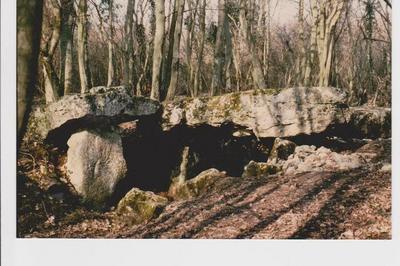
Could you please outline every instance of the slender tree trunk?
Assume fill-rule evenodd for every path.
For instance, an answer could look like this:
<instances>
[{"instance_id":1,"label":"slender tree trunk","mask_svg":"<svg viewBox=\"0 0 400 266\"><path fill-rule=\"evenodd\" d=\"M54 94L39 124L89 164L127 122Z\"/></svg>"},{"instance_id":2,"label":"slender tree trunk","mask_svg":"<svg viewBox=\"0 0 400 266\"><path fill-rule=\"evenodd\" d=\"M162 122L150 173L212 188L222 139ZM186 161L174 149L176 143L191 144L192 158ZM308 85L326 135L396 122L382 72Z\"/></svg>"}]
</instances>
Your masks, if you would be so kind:
<instances>
[{"instance_id":1,"label":"slender tree trunk","mask_svg":"<svg viewBox=\"0 0 400 266\"><path fill-rule=\"evenodd\" d=\"M373 65L372 46L372 42L374 26L374 1L372 0L366 0L368 1L364 1L365 8L364 23L366 41L367 67L367 88L368 92L373 92L374 88L373 79L374 72L373 74Z\"/></svg>"},{"instance_id":2,"label":"slender tree trunk","mask_svg":"<svg viewBox=\"0 0 400 266\"><path fill-rule=\"evenodd\" d=\"M186 54L186 63L188 71L187 72L189 75L187 79L188 81L188 90L192 97L194 93L193 91L196 66L196 61L193 55L193 44L196 39L196 35L195 28L196 22L198 15L199 6L200 0L193 1L192 0L187 1L190 14L188 18L187 35L185 48Z\"/></svg>"},{"instance_id":3,"label":"slender tree trunk","mask_svg":"<svg viewBox=\"0 0 400 266\"><path fill-rule=\"evenodd\" d=\"M71 35L71 39L67 42L66 47L65 56L64 75L64 95L66 95L72 93L73 85L73 80L72 82L73 76L73 39Z\"/></svg>"},{"instance_id":4,"label":"slender tree trunk","mask_svg":"<svg viewBox=\"0 0 400 266\"><path fill-rule=\"evenodd\" d=\"M31 108L32 97L35 85L37 75L38 59L40 42L42 18L43 2L40 0L17 0L17 123L18 145L19 146L25 131L28 118Z\"/></svg>"},{"instance_id":5,"label":"slender tree trunk","mask_svg":"<svg viewBox=\"0 0 400 266\"><path fill-rule=\"evenodd\" d=\"M161 83L160 85L161 64L162 60L163 42L164 37L165 17L164 0L155 0L155 10L156 24L154 40L153 58L152 79L152 87L150 97L151 99L160 100L160 89Z\"/></svg>"},{"instance_id":6,"label":"slender tree trunk","mask_svg":"<svg viewBox=\"0 0 400 266\"><path fill-rule=\"evenodd\" d=\"M242 38L245 42L246 48L251 58L252 66L252 75L253 81L257 88L261 89L265 89L266 87L262 69L261 63L257 55L254 42L251 38L248 29L249 28L246 16L246 5L244 0L241 0L240 13L239 17L241 30Z\"/></svg>"},{"instance_id":7,"label":"slender tree trunk","mask_svg":"<svg viewBox=\"0 0 400 266\"><path fill-rule=\"evenodd\" d=\"M166 90L168 90L171 79L173 60L174 54L175 40L176 42L175 36L180 6L180 0L174 0L173 10L171 19L169 25L169 35L166 39L164 48L166 56L163 62L162 75L162 88L163 94L161 98L163 98ZM171 11L172 2L170 4L170 9Z\"/></svg>"},{"instance_id":8,"label":"slender tree trunk","mask_svg":"<svg viewBox=\"0 0 400 266\"><path fill-rule=\"evenodd\" d=\"M263 32L264 37L265 36L263 44L263 74L266 82L268 82L269 73L270 65L270 58L271 38L271 5L270 0L263 0L264 5L263 8L265 16L264 21L265 19L265 24Z\"/></svg>"},{"instance_id":9,"label":"slender tree trunk","mask_svg":"<svg viewBox=\"0 0 400 266\"><path fill-rule=\"evenodd\" d=\"M311 0L311 7L312 23L310 41L310 49L311 50L306 53L306 66L304 76L304 86L310 86L311 84L311 76L312 68L315 63L315 59L317 54L317 31L319 22L318 13L318 8L316 0Z\"/></svg>"},{"instance_id":10,"label":"slender tree trunk","mask_svg":"<svg viewBox=\"0 0 400 266\"><path fill-rule=\"evenodd\" d=\"M62 96L59 89L60 87L60 83L50 57L46 57L42 56L41 65L42 63L42 69L44 77L45 97L46 103L48 104L57 101Z\"/></svg>"},{"instance_id":11,"label":"slender tree trunk","mask_svg":"<svg viewBox=\"0 0 400 266\"><path fill-rule=\"evenodd\" d=\"M226 18L225 0L218 0L218 21L216 41L214 52L214 59L213 74L212 78L210 95L213 96L221 93L223 86L223 70L225 62L224 63L225 57L224 52L224 26Z\"/></svg>"},{"instance_id":12,"label":"slender tree trunk","mask_svg":"<svg viewBox=\"0 0 400 266\"><path fill-rule=\"evenodd\" d=\"M231 71L232 59L233 55L232 54L233 51L232 38L230 30L230 24L228 20L229 19L225 19L224 26L225 50L225 60L224 58L225 64L225 77L226 83L225 88L227 91L231 91L232 87Z\"/></svg>"},{"instance_id":13,"label":"slender tree trunk","mask_svg":"<svg viewBox=\"0 0 400 266\"><path fill-rule=\"evenodd\" d=\"M136 85L136 94L137 96L141 96L142 94L141 90L142 84L142 82L147 72L148 65L150 54L150 49L149 45L146 45L145 54L145 59L144 63L143 70L138 79Z\"/></svg>"},{"instance_id":14,"label":"slender tree trunk","mask_svg":"<svg viewBox=\"0 0 400 266\"><path fill-rule=\"evenodd\" d=\"M53 57L57 47L60 40L61 30L61 8L55 0L51 0L49 6L54 19L51 22L53 28L50 39L46 46L42 51L41 58L42 68L44 76L45 98L47 104L56 101L61 97L63 92L60 82L53 64Z\"/></svg>"},{"instance_id":15,"label":"slender tree trunk","mask_svg":"<svg viewBox=\"0 0 400 266\"><path fill-rule=\"evenodd\" d=\"M87 23L88 25L87 18L87 0L79 0L78 7L78 40L77 38L78 46L78 60L79 72L81 87L81 93L84 93L88 91L88 89L92 87L92 82L89 68L88 53L88 34Z\"/></svg>"},{"instance_id":16,"label":"slender tree trunk","mask_svg":"<svg viewBox=\"0 0 400 266\"><path fill-rule=\"evenodd\" d=\"M299 48L299 55L297 59L297 81L299 86L303 86L304 84L305 79L306 63L306 54L305 56L306 50L305 52L306 46L305 42L304 29L304 0L299 0L298 22L298 26Z\"/></svg>"},{"instance_id":17,"label":"slender tree trunk","mask_svg":"<svg viewBox=\"0 0 400 266\"><path fill-rule=\"evenodd\" d=\"M235 68L236 89L236 91L240 91L241 72L240 63L239 64L240 55L239 48L238 50L237 44L238 42L236 41L237 39L233 33L234 32L231 32L234 37L235 37L235 41L233 43L233 61Z\"/></svg>"},{"instance_id":18,"label":"slender tree trunk","mask_svg":"<svg viewBox=\"0 0 400 266\"><path fill-rule=\"evenodd\" d=\"M125 18L124 32L125 38L125 50L123 70L123 84L126 86L133 86L133 56L134 52L133 49L134 21L133 16L134 12L135 0L128 0L127 10Z\"/></svg>"},{"instance_id":19,"label":"slender tree trunk","mask_svg":"<svg viewBox=\"0 0 400 266\"><path fill-rule=\"evenodd\" d=\"M62 16L60 43L60 85L64 87L64 95L72 93L73 57L73 42L74 22L74 18L73 14L74 10L73 8L74 0L61 0Z\"/></svg>"},{"instance_id":20,"label":"slender tree trunk","mask_svg":"<svg viewBox=\"0 0 400 266\"><path fill-rule=\"evenodd\" d=\"M179 62L179 52L181 35L182 29L183 13L185 2L184 0L176 0L175 4L176 4L178 8L177 19L175 28L174 32L173 43L174 43L173 48L172 60L171 77L166 98L166 100L172 100L175 96L178 78Z\"/></svg>"},{"instance_id":21,"label":"slender tree trunk","mask_svg":"<svg viewBox=\"0 0 400 266\"><path fill-rule=\"evenodd\" d=\"M318 38L317 47L318 45L319 67L319 86L329 86L332 69L332 62L334 49L335 39L335 33L336 25L342 13L344 6L344 0L330 0L332 1L325 0L320 7L320 11L318 15L318 30L317 34Z\"/></svg>"},{"instance_id":22,"label":"slender tree trunk","mask_svg":"<svg viewBox=\"0 0 400 266\"><path fill-rule=\"evenodd\" d=\"M197 97L199 93L200 89L201 75L201 71L202 65L203 55L205 40L205 30L206 26L205 19L206 13L205 12L206 6L206 0L202 0L202 4L201 9L199 16L199 20L200 30L198 40L198 47L199 47L198 51L197 60L196 64L194 77L193 94L192 96Z\"/></svg>"},{"instance_id":23,"label":"slender tree trunk","mask_svg":"<svg viewBox=\"0 0 400 266\"><path fill-rule=\"evenodd\" d=\"M109 26L108 47L108 62L107 83L107 87L109 87L113 85L115 85L115 67L114 42L113 44L114 38L114 27L113 23L114 17L114 7L113 0L109 0Z\"/></svg>"}]
</instances>

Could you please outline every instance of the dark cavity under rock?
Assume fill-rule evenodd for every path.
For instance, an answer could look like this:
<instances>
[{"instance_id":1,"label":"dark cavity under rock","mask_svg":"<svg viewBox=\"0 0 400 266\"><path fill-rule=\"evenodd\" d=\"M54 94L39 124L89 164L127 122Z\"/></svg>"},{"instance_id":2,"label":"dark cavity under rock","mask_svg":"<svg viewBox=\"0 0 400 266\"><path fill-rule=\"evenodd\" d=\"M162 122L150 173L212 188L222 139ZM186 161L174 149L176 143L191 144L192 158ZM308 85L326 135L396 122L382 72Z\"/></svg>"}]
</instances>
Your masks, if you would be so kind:
<instances>
[{"instance_id":1,"label":"dark cavity under rock","mask_svg":"<svg viewBox=\"0 0 400 266\"><path fill-rule=\"evenodd\" d=\"M220 127L202 126L195 128L189 128L185 126L174 127L168 132L163 131L157 121L152 119L143 119L138 122L135 133L128 136L123 136L122 141L124 155L128 168L127 177L119 183L116 190L115 201L119 199L133 187L156 192L168 191L172 179L180 174L180 168L182 160L182 153L185 147L189 149L185 174L185 181L193 178L205 170L212 168L227 172L229 176L241 176L244 166L250 161L266 161L274 140L270 138L266 139L258 139L253 135L242 137L235 137L231 134L238 129L228 124Z\"/></svg>"}]
</instances>

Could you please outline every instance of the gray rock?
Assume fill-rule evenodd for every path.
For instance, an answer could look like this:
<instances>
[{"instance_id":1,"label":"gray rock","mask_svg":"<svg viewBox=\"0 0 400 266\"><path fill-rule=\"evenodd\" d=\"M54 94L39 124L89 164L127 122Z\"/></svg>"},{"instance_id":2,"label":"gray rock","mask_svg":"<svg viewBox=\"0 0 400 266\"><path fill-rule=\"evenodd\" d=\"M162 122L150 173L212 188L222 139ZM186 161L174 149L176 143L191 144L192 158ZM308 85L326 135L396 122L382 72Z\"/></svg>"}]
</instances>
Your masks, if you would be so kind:
<instances>
[{"instance_id":1,"label":"gray rock","mask_svg":"<svg viewBox=\"0 0 400 266\"><path fill-rule=\"evenodd\" d=\"M276 165L277 164L260 162L250 161L244 168L244 170L242 176L243 178L252 177L265 177L269 175L276 174L280 170L278 166Z\"/></svg>"},{"instance_id":2,"label":"gray rock","mask_svg":"<svg viewBox=\"0 0 400 266\"><path fill-rule=\"evenodd\" d=\"M347 112L346 117L348 124L354 132L363 138L370 138L374 139L379 138L389 138L391 135L391 108L373 107L350 107Z\"/></svg>"},{"instance_id":3,"label":"gray rock","mask_svg":"<svg viewBox=\"0 0 400 266\"><path fill-rule=\"evenodd\" d=\"M125 177L127 170L127 166L123 154L121 139L119 135L112 132L104 133L100 133L93 131L83 131L78 133L73 134L68 141L68 147L66 169L71 182L79 194L83 197L85 201L92 203L97 206L103 206L107 201L115 190L116 184Z\"/></svg>"},{"instance_id":4,"label":"gray rock","mask_svg":"<svg viewBox=\"0 0 400 266\"><path fill-rule=\"evenodd\" d=\"M116 125L122 122L131 121L139 117L153 115L159 111L161 105L156 101L142 97L132 97L127 88L123 87L108 88L102 87L95 87L85 94L77 94L64 96L60 100L49 105L44 109L45 114L36 114L39 120L43 120L40 125L46 125L46 128L40 127L41 135L48 138L53 139L62 137L62 141L66 141L71 134L83 129L89 129L104 128L111 125Z\"/></svg>"},{"instance_id":5,"label":"gray rock","mask_svg":"<svg viewBox=\"0 0 400 266\"><path fill-rule=\"evenodd\" d=\"M279 160L280 159L284 160L288 159L289 156L294 153L296 147L295 143L288 140L284 140L279 138L276 138L273 145L270 155L268 159L275 159Z\"/></svg>"},{"instance_id":6,"label":"gray rock","mask_svg":"<svg viewBox=\"0 0 400 266\"><path fill-rule=\"evenodd\" d=\"M149 220L162 210L168 203L168 199L149 191L143 191L137 188L133 188L119 201L116 212L122 216L125 221L131 224L136 224L144 222Z\"/></svg>"},{"instance_id":7,"label":"gray rock","mask_svg":"<svg viewBox=\"0 0 400 266\"><path fill-rule=\"evenodd\" d=\"M285 161L282 160L275 163L277 167L281 168L284 174L293 174L309 172L330 171L343 171L353 169L360 167L371 158L368 154L358 153L345 154L334 152L327 148L323 147L317 148L314 146L303 145L296 147L294 154Z\"/></svg>"},{"instance_id":8,"label":"gray rock","mask_svg":"<svg viewBox=\"0 0 400 266\"><path fill-rule=\"evenodd\" d=\"M231 93L214 97L206 97L181 100L164 104L163 121L162 126L165 131L181 124L186 124L187 126L194 127L202 125L209 125L217 127L227 123L231 123L238 127L250 130L258 137L284 137L295 136L301 134L319 133L325 131L331 124L344 122L344 117L337 114L341 114L339 105L343 105L346 100L345 94L338 89L329 87L323 88L319 87L305 88L302 87L285 89L276 94L271 94L271 90L259 90Z\"/></svg>"},{"instance_id":9,"label":"gray rock","mask_svg":"<svg viewBox=\"0 0 400 266\"><path fill-rule=\"evenodd\" d=\"M179 179L175 182L172 183L169 189L168 195L176 200L183 200L190 199L196 197L208 191L208 190L217 180L221 178L226 177L226 172L221 172L218 170L213 168L204 171L194 178L187 181L183 181Z\"/></svg>"}]
</instances>

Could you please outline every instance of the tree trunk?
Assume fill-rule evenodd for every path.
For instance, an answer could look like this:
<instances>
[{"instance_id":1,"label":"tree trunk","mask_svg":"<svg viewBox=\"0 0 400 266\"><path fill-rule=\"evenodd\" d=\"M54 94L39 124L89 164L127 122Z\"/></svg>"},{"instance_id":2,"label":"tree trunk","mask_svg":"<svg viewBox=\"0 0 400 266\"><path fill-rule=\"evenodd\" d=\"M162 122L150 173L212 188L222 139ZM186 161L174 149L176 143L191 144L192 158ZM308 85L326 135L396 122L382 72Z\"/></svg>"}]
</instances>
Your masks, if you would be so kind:
<instances>
[{"instance_id":1,"label":"tree trunk","mask_svg":"<svg viewBox=\"0 0 400 266\"><path fill-rule=\"evenodd\" d=\"M199 8L199 0L194 1L192 0L187 0L189 13L187 20L187 36L185 45L186 61L188 77L187 78L188 84L187 82L188 91L192 97L193 95L194 77L195 75L196 63L193 56L193 43L195 39L195 28L198 10Z\"/></svg>"},{"instance_id":2,"label":"tree trunk","mask_svg":"<svg viewBox=\"0 0 400 266\"><path fill-rule=\"evenodd\" d=\"M35 85L37 75L38 59L40 42L42 18L43 2L40 0L18 0L17 3L17 120L18 148L25 132L27 122L31 107L32 97Z\"/></svg>"},{"instance_id":3,"label":"tree trunk","mask_svg":"<svg viewBox=\"0 0 400 266\"><path fill-rule=\"evenodd\" d=\"M319 86L329 86L330 82L332 63L333 54L335 41L335 33L336 25L342 13L344 6L344 0L333 0L331 1L325 0L321 5L318 16L318 30L317 34L318 38L317 47L318 45L319 67Z\"/></svg>"},{"instance_id":4,"label":"tree trunk","mask_svg":"<svg viewBox=\"0 0 400 266\"><path fill-rule=\"evenodd\" d=\"M206 0L202 0L202 4L201 9L199 16L199 20L200 30L198 40L198 47L199 47L198 51L197 60L195 68L194 80L193 91L193 95L191 96L197 97L199 93L200 89L201 75L201 71L202 65L203 55L205 40L205 32L206 24L205 20L206 12L205 14L206 4Z\"/></svg>"},{"instance_id":5,"label":"tree trunk","mask_svg":"<svg viewBox=\"0 0 400 266\"><path fill-rule=\"evenodd\" d=\"M168 91L166 98L166 100L172 100L174 97L176 92L176 88L178 79L179 61L179 52L181 35L182 29L183 13L185 2L184 0L176 0L175 4L177 5L177 18L176 23L177 23L174 30L172 60L171 76L169 84Z\"/></svg>"},{"instance_id":6,"label":"tree trunk","mask_svg":"<svg viewBox=\"0 0 400 266\"><path fill-rule=\"evenodd\" d=\"M241 32L246 48L251 58L252 66L252 75L253 81L258 89L265 89L266 87L262 69L261 63L257 55L254 42L251 38L248 29L249 28L246 16L246 5L244 0L241 0L240 12L239 16Z\"/></svg>"},{"instance_id":7,"label":"tree trunk","mask_svg":"<svg viewBox=\"0 0 400 266\"><path fill-rule=\"evenodd\" d=\"M48 104L56 101L63 95L60 95L60 83L50 57L48 57L42 56L41 65L42 63L42 69L44 77L45 96L46 104Z\"/></svg>"},{"instance_id":8,"label":"tree trunk","mask_svg":"<svg viewBox=\"0 0 400 266\"><path fill-rule=\"evenodd\" d=\"M113 0L109 0L109 26L108 47L108 61L107 82L107 87L109 87L113 85L115 85L115 67L114 48L114 42L113 44L114 38L114 27L113 23L114 17L114 9Z\"/></svg>"},{"instance_id":9,"label":"tree trunk","mask_svg":"<svg viewBox=\"0 0 400 266\"><path fill-rule=\"evenodd\" d=\"M61 21L60 51L60 86L64 86L64 95L72 93L73 57L73 39L74 25L73 8L74 0L62 0L61 3L62 12Z\"/></svg>"},{"instance_id":10,"label":"tree trunk","mask_svg":"<svg viewBox=\"0 0 400 266\"><path fill-rule=\"evenodd\" d=\"M304 76L304 86L311 86L311 74L314 63L315 65L315 60L317 53L317 31L319 22L318 15L318 8L316 0L311 0L311 6L312 24L311 28L310 45L310 49L311 50L306 53L306 66Z\"/></svg>"},{"instance_id":11,"label":"tree trunk","mask_svg":"<svg viewBox=\"0 0 400 266\"><path fill-rule=\"evenodd\" d=\"M163 43L164 35L165 19L164 0L155 0L155 10L156 24L154 40L153 60L152 77L152 87L151 91L150 98L156 100L160 100L160 81L161 67L162 57Z\"/></svg>"},{"instance_id":12,"label":"tree trunk","mask_svg":"<svg viewBox=\"0 0 400 266\"><path fill-rule=\"evenodd\" d=\"M306 50L305 52L306 46L305 42L304 29L304 0L299 0L298 15L298 27L299 49L299 54L297 60L297 81L299 86L303 86L305 81L306 63Z\"/></svg>"},{"instance_id":13,"label":"tree trunk","mask_svg":"<svg viewBox=\"0 0 400 266\"><path fill-rule=\"evenodd\" d=\"M53 57L57 47L60 40L61 30L61 8L56 1L52 0L50 3L49 7L53 16L53 20L50 22L53 26L51 37L46 46L42 51L41 58L42 68L44 76L45 98L47 104L58 100L62 95L63 91L53 64Z\"/></svg>"},{"instance_id":14,"label":"tree trunk","mask_svg":"<svg viewBox=\"0 0 400 266\"><path fill-rule=\"evenodd\" d=\"M91 81L91 77L89 68L88 53L88 32L87 25L88 27L87 16L87 0L79 0L78 9L78 40L77 38L78 46L78 60L79 72L81 88L81 93L84 93L88 91L88 89L92 87Z\"/></svg>"},{"instance_id":15,"label":"tree trunk","mask_svg":"<svg viewBox=\"0 0 400 266\"><path fill-rule=\"evenodd\" d=\"M134 27L134 23L133 16L134 12L135 0L128 0L127 10L125 18L124 32L125 36L125 50L123 70L123 84L126 86L133 86L133 72L132 74L133 68L133 43Z\"/></svg>"},{"instance_id":16,"label":"tree trunk","mask_svg":"<svg viewBox=\"0 0 400 266\"><path fill-rule=\"evenodd\" d=\"M374 1L370 0L366 0L368 1L364 1L365 8L364 21L365 34L366 40L367 68L367 74L366 72L367 78L367 88L368 92L373 92L374 88L373 79L374 72L373 74L373 65L372 46L372 42L374 26L374 16L375 18L374 9Z\"/></svg>"},{"instance_id":17,"label":"tree trunk","mask_svg":"<svg viewBox=\"0 0 400 266\"><path fill-rule=\"evenodd\" d=\"M226 19L225 0L218 0L218 20L217 31L216 42L214 52L214 59L213 74L212 78L210 95L213 96L221 93L223 85L223 70L225 62L224 61L225 57L224 52L224 24Z\"/></svg>"},{"instance_id":18,"label":"tree trunk","mask_svg":"<svg viewBox=\"0 0 400 266\"><path fill-rule=\"evenodd\" d=\"M170 14L172 15L169 25L169 31L168 38L166 38L164 46L165 54L166 54L165 61L163 61L162 72L162 98L164 97L166 91L168 90L171 78L172 70L172 63L174 55L175 40L175 34L177 25L179 9L181 4L179 4L181 0L174 0L173 10L172 14L170 10ZM172 2L170 4L170 9L171 11Z\"/></svg>"},{"instance_id":19,"label":"tree trunk","mask_svg":"<svg viewBox=\"0 0 400 266\"><path fill-rule=\"evenodd\" d=\"M265 79L266 82L268 82L269 73L270 65L270 58L271 38L271 5L270 0L265 0L265 28L264 33L265 39L264 37L263 52L263 63L264 69L263 67L263 72Z\"/></svg>"},{"instance_id":20,"label":"tree trunk","mask_svg":"<svg viewBox=\"0 0 400 266\"><path fill-rule=\"evenodd\" d=\"M231 73L232 57L233 57L232 52L233 51L232 38L230 30L230 25L228 19L225 19L224 26L225 49L224 53L225 55L225 60L224 58L225 66L225 81L226 79L225 90L227 91L231 91L232 87Z\"/></svg>"}]
</instances>

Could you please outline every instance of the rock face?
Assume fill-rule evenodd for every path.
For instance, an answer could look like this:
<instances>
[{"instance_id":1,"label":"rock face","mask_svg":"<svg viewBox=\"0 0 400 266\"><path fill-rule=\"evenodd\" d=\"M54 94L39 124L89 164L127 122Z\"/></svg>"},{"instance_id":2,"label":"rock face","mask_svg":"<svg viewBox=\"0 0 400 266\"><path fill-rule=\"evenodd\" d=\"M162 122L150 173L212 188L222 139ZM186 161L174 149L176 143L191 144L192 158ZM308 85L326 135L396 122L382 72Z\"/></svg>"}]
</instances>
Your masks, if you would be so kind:
<instances>
[{"instance_id":1,"label":"rock face","mask_svg":"<svg viewBox=\"0 0 400 266\"><path fill-rule=\"evenodd\" d=\"M99 133L92 131L83 131L72 135L68 141L69 148L67 154L67 159L66 168L71 182L79 194L83 196L85 200L95 205L100 206L106 202L114 192L116 185L125 175L127 171L127 166L123 154L121 139L119 135L111 132L105 133Z\"/></svg>"},{"instance_id":2,"label":"rock face","mask_svg":"<svg viewBox=\"0 0 400 266\"><path fill-rule=\"evenodd\" d=\"M73 133L80 129L103 128L109 125L116 125L122 122L131 121L139 117L153 115L159 111L161 105L157 102L143 97L132 97L129 93L128 89L124 87L107 88L101 87L97 87L91 89L87 94L77 94L65 96L58 101L49 105L45 111L46 123L42 123L48 126L46 130L41 129L41 133L44 138L49 137L55 138L59 135L66 135L66 139Z\"/></svg>"},{"instance_id":3,"label":"rock face","mask_svg":"<svg viewBox=\"0 0 400 266\"><path fill-rule=\"evenodd\" d=\"M286 89L275 95L266 90L247 91L243 92L226 94L221 96L190 99L177 101L165 104L163 115L163 129L168 130L176 126L184 124L190 127L194 127L202 125L208 125L217 127L227 123L233 123L236 127L250 130L258 137L287 137L302 134L320 133L327 129L329 125L339 122L344 122L344 116L338 116L340 107L346 100L346 95L336 88L326 87L302 88L292 88Z\"/></svg>"},{"instance_id":4,"label":"rock face","mask_svg":"<svg viewBox=\"0 0 400 266\"><path fill-rule=\"evenodd\" d=\"M133 224L144 222L149 220L162 210L168 203L168 199L164 197L155 194L155 193L147 191L143 191L137 188L133 188L122 198L118 204L117 211L118 214L123 216L126 222Z\"/></svg>"},{"instance_id":5,"label":"rock face","mask_svg":"<svg viewBox=\"0 0 400 266\"><path fill-rule=\"evenodd\" d=\"M184 200L196 197L208 191L209 188L218 180L226 176L226 172L221 172L216 169L209 169L202 172L197 176L187 181L179 181L171 185L168 193L170 197L174 198L176 200Z\"/></svg>"}]
</instances>

